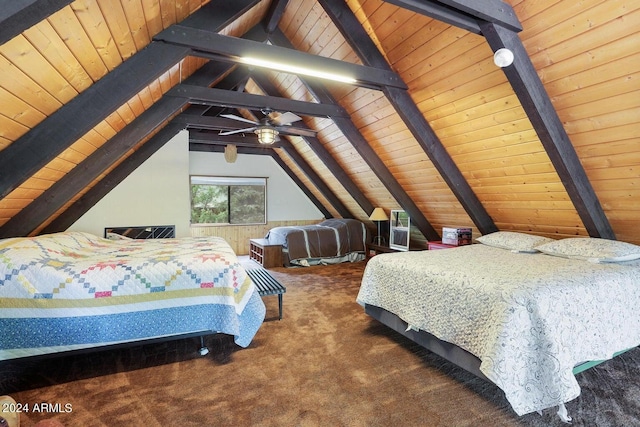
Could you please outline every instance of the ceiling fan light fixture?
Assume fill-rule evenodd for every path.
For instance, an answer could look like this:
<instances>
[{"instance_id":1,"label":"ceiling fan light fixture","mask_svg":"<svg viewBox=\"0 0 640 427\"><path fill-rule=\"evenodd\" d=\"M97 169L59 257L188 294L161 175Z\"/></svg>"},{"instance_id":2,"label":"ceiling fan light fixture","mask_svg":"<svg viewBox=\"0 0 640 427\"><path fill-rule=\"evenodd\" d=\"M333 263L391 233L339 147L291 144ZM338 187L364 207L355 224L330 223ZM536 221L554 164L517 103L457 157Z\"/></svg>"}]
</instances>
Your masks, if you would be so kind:
<instances>
[{"instance_id":1,"label":"ceiling fan light fixture","mask_svg":"<svg viewBox=\"0 0 640 427\"><path fill-rule=\"evenodd\" d=\"M257 136L260 144L270 145L276 142L276 139L279 133L276 129L270 126L259 126L254 132Z\"/></svg>"},{"instance_id":2,"label":"ceiling fan light fixture","mask_svg":"<svg viewBox=\"0 0 640 427\"><path fill-rule=\"evenodd\" d=\"M268 68L274 70L295 74L299 74L308 76L315 77L351 84L355 84L357 80L351 77L333 73L301 67L293 65L280 63L272 61L251 57L242 57L241 60L244 64Z\"/></svg>"}]
</instances>

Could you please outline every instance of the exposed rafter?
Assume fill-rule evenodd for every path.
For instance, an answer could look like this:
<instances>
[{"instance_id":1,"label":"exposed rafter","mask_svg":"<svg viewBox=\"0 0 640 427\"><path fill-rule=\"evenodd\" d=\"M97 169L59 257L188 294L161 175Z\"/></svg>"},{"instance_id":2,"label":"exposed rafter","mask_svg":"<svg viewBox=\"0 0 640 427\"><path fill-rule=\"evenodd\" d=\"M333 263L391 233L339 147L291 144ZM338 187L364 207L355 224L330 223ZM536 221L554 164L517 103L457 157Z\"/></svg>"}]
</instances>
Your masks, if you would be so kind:
<instances>
[{"instance_id":1,"label":"exposed rafter","mask_svg":"<svg viewBox=\"0 0 640 427\"><path fill-rule=\"evenodd\" d=\"M74 0L8 0L2 2L0 9L0 45L20 34L26 30L72 2Z\"/></svg>"},{"instance_id":2,"label":"exposed rafter","mask_svg":"<svg viewBox=\"0 0 640 427\"><path fill-rule=\"evenodd\" d=\"M384 163L362 135L350 118L333 117L334 122L367 164L398 202L412 217L412 221L421 233L429 240L438 240L440 236L388 169ZM321 82L310 80L300 77L303 83L319 102L338 105L336 100ZM291 43L280 30L268 37L274 44L291 47Z\"/></svg>"},{"instance_id":3,"label":"exposed rafter","mask_svg":"<svg viewBox=\"0 0 640 427\"><path fill-rule=\"evenodd\" d=\"M385 87L383 91L405 123L459 201L478 229L483 235L497 230L495 223L477 197L460 171L451 158L435 133L415 104L408 92L391 87ZM318 0L348 42L364 63L371 66L386 69L391 68L384 57L379 51L362 26L349 8L344 2L337 0ZM410 211L407 205L400 203L406 211ZM431 240L436 240L429 236L424 236Z\"/></svg>"},{"instance_id":4,"label":"exposed rafter","mask_svg":"<svg viewBox=\"0 0 640 427\"><path fill-rule=\"evenodd\" d=\"M482 31L488 43L494 51L503 47L510 49L515 55L513 64L503 69L557 172L587 231L591 237L615 239L615 234L608 220L573 146L523 45L517 34L492 23L481 23Z\"/></svg>"},{"instance_id":5,"label":"exposed rafter","mask_svg":"<svg viewBox=\"0 0 640 427\"><path fill-rule=\"evenodd\" d=\"M351 77L357 80L355 85L377 88L385 86L399 87L405 89L407 88L398 75L390 70L383 70L314 55L299 51L270 45L249 40L226 36L207 30L179 25L170 28L155 36L154 40L178 46L187 47L193 50L193 54L211 59L239 63L243 63L242 57L251 57L263 59L278 63L294 65L298 67Z\"/></svg>"},{"instance_id":6,"label":"exposed rafter","mask_svg":"<svg viewBox=\"0 0 640 427\"><path fill-rule=\"evenodd\" d=\"M117 67L41 122L27 133L3 150L0 159L0 200L43 167L49 161L70 146L133 96L151 83L181 60L191 51L187 48L153 42ZM214 14L208 24L211 29L219 31L239 17L254 4L256 0L239 0L234 3L235 9L226 9L222 12ZM196 17L202 14L210 15L209 8L215 7L207 5L194 13Z\"/></svg>"},{"instance_id":7,"label":"exposed rafter","mask_svg":"<svg viewBox=\"0 0 640 427\"><path fill-rule=\"evenodd\" d=\"M285 98L256 95L246 93L191 85L182 84L176 86L164 95L179 97L188 99L190 103L195 104L213 105L237 108L263 109L270 108L277 111L290 111L294 113L311 116L328 117L344 117L349 115L340 106L299 101L292 100Z\"/></svg>"},{"instance_id":8,"label":"exposed rafter","mask_svg":"<svg viewBox=\"0 0 640 427\"><path fill-rule=\"evenodd\" d=\"M273 0L267 13L263 21L264 26L266 33L271 33L275 31L283 15L289 0Z\"/></svg>"},{"instance_id":9,"label":"exposed rafter","mask_svg":"<svg viewBox=\"0 0 640 427\"><path fill-rule=\"evenodd\" d=\"M318 138L313 137L301 136L316 155L336 178L338 181L356 201L364 212L370 214L374 208L373 204L369 201L361 190L357 186L342 167L338 163L335 159L327 150ZM278 95L278 90L266 77L263 73L253 72L252 78L265 94L272 95Z\"/></svg>"},{"instance_id":10,"label":"exposed rafter","mask_svg":"<svg viewBox=\"0 0 640 427\"><path fill-rule=\"evenodd\" d=\"M176 114L186 105L186 100L181 98L163 97L126 127L88 157L77 167L73 169L42 194L18 214L12 218L0 228L0 237L18 236L31 234L42 224L91 183L95 178L103 173L113 164L140 142L166 123L167 119ZM227 72L230 66L225 64L208 63L187 79L188 83L209 85ZM80 207L73 205L62 216L69 216L76 219L75 215L84 214L83 208L87 206ZM115 170L105 177L106 182L122 181L121 170ZM177 129L177 132L187 126L177 120L169 129ZM144 156L136 157L142 163L148 158ZM158 150L162 145L157 145Z\"/></svg>"},{"instance_id":11,"label":"exposed rafter","mask_svg":"<svg viewBox=\"0 0 640 427\"><path fill-rule=\"evenodd\" d=\"M427 16L474 33L480 34L481 30L478 20L492 22L514 31L522 31L522 27L512 7L508 4L500 0L485 0L481 1L473 0L442 0L438 1L430 0L384 0L384 1Z\"/></svg>"}]
</instances>

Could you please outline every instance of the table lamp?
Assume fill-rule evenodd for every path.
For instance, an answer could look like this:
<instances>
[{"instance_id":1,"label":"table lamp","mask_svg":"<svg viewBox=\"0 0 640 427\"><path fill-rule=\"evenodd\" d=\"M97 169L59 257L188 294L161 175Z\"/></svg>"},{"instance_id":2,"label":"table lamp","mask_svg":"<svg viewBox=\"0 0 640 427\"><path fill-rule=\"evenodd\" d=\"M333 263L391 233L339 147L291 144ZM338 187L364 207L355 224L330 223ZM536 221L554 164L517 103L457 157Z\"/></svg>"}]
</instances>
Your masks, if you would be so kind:
<instances>
[{"instance_id":1,"label":"table lamp","mask_svg":"<svg viewBox=\"0 0 640 427\"><path fill-rule=\"evenodd\" d=\"M369 218L371 220L377 223L377 229L378 231L377 236L374 236L373 243L377 245L382 245L386 243L385 239L381 236L380 225L380 221L386 221L389 219L384 210L378 207L374 209Z\"/></svg>"}]
</instances>

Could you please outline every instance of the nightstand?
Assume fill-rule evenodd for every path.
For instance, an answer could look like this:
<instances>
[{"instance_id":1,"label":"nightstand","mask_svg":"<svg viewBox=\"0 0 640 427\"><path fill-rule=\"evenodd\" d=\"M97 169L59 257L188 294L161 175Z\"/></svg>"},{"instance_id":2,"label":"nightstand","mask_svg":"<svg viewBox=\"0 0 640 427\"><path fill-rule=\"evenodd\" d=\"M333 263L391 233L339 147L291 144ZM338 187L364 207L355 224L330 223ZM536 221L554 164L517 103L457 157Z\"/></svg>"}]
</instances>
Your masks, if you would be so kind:
<instances>
[{"instance_id":1,"label":"nightstand","mask_svg":"<svg viewBox=\"0 0 640 427\"><path fill-rule=\"evenodd\" d=\"M455 245L445 244L440 241L429 241L427 245L427 250L432 250L453 248L459 247Z\"/></svg>"}]
</instances>

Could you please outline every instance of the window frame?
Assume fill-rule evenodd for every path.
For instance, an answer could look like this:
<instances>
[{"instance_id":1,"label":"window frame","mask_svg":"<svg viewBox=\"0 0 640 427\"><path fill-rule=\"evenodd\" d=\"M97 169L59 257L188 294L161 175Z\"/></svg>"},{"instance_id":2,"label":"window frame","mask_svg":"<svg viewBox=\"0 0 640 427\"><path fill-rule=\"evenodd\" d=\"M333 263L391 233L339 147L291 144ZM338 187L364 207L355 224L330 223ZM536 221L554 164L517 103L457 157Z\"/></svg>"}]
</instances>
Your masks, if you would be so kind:
<instances>
[{"instance_id":1,"label":"window frame","mask_svg":"<svg viewBox=\"0 0 640 427\"><path fill-rule=\"evenodd\" d=\"M268 219L267 214L268 177L234 176L227 176L195 174L189 176L190 224L192 227L231 226L241 226L262 225L267 224ZM220 223L194 223L192 215L193 204L192 203L192 185L208 185L227 186L228 195L227 202L227 207L228 219L231 220L230 216L231 210L231 201L230 194L232 186L263 186L264 194L264 208L263 206L264 217L263 222L257 222L235 223L230 222Z\"/></svg>"}]
</instances>

